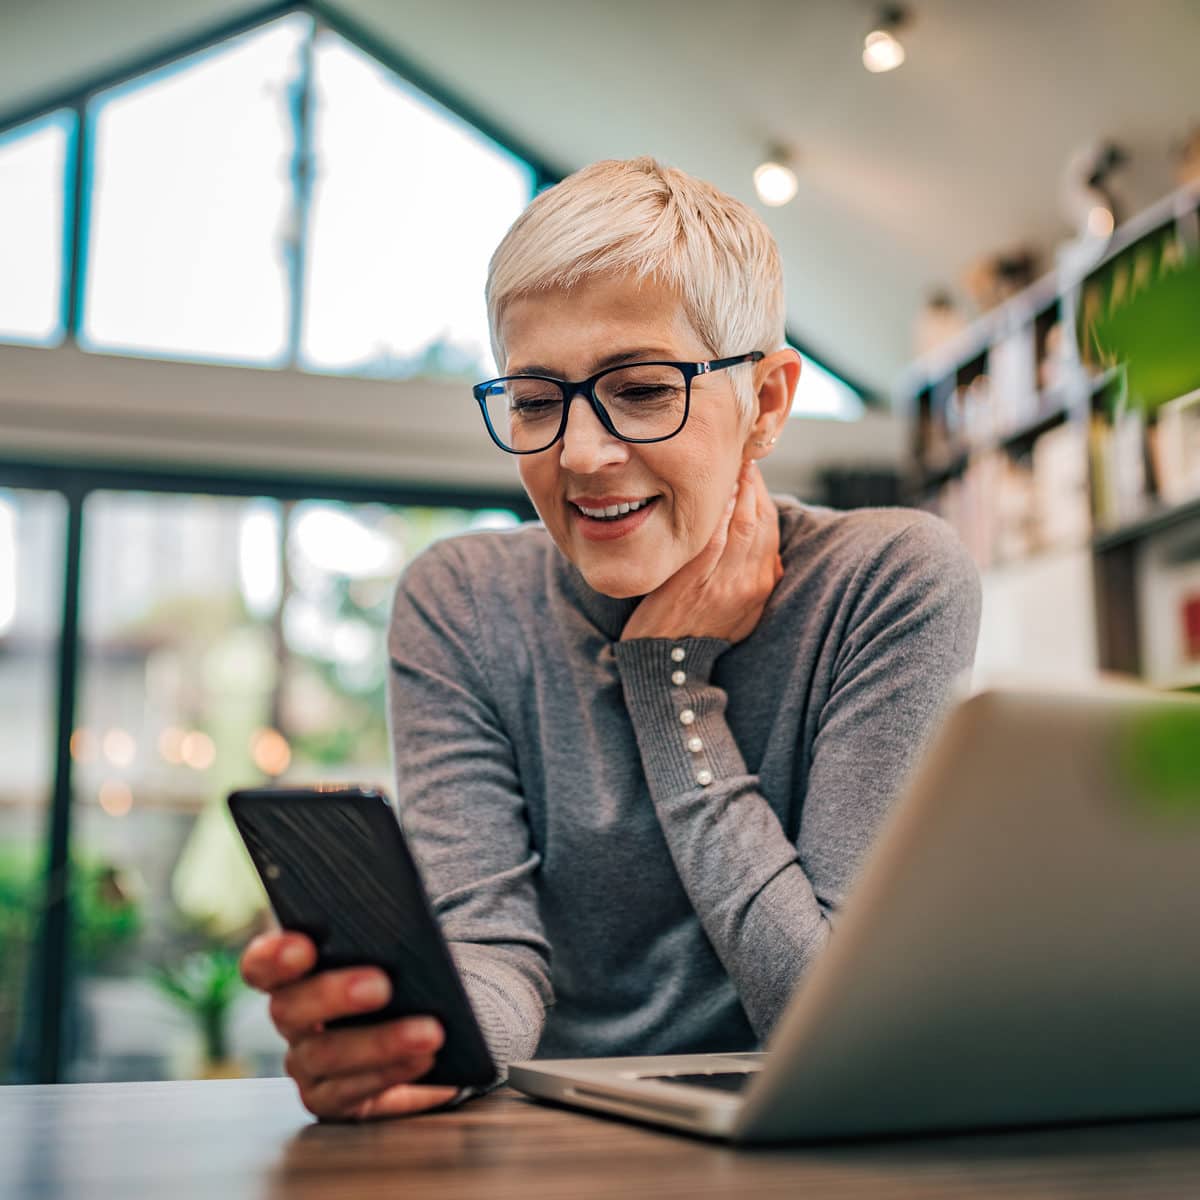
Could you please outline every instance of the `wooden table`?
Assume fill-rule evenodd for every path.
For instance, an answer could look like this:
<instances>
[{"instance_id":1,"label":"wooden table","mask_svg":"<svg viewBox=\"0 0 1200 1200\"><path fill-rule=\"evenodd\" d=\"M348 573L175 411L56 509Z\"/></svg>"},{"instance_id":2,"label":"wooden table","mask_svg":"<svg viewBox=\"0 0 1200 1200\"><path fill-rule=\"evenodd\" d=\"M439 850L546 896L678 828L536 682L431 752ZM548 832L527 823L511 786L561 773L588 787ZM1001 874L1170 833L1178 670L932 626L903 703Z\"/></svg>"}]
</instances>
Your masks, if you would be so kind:
<instances>
[{"instance_id":1,"label":"wooden table","mask_svg":"<svg viewBox=\"0 0 1200 1200\"><path fill-rule=\"evenodd\" d=\"M449 1200L568 1200L597 1197L803 1197L815 1200L1006 1197L1094 1200L1200 1197L1200 1119L787 1149L741 1150L538 1104L505 1090L449 1113L355 1126L312 1124L287 1080L244 1081L0 1087L0 1195L7 1200L129 1200L142 1197L164 1200L321 1197L360 1200L395 1196Z\"/></svg>"}]
</instances>

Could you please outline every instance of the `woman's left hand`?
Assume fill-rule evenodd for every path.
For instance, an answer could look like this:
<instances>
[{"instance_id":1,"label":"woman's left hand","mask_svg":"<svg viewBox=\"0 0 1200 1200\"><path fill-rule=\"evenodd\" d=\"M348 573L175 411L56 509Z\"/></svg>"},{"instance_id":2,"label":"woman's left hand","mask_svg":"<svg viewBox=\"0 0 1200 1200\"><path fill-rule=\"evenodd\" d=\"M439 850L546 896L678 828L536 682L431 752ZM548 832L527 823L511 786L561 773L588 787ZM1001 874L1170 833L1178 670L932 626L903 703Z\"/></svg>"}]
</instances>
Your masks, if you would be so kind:
<instances>
[{"instance_id":1,"label":"woman's left hand","mask_svg":"<svg viewBox=\"0 0 1200 1200\"><path fill-rule=\"evenodd\" d=\"M748 461L742 468L736 493L706 548L639 603L623 628L621 641L644 638L712 637L735 643L747 637L756 627L766 603L783 572L779 551L778 514L756 464Z\"/></svg>"}]
</instances>

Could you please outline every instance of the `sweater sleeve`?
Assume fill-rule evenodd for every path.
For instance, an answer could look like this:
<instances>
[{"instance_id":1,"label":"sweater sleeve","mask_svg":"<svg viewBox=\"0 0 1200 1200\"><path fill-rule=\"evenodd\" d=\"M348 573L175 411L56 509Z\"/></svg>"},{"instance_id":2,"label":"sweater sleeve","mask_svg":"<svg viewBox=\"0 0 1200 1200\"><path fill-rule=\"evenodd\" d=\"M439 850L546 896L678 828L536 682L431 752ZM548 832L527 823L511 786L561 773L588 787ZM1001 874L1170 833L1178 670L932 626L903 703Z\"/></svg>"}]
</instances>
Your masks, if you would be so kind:
<instances>
[{"instance_id":1,"label":"sweater sleeve","mask_svg":"<svg viewBox=\"0 0 1200 1200\"><path fill-rule=\"evenodd\" d=\"M791 842L745 764L725 718L726 693L711 681L715 661L728 644L708 639L640 639L617 644L616 658L651 797L684 888L760 1039L768 1036L801 974L827 942L834 917L895 795L960 675L972 662L979 618L979 581L974 565L947 526L923 516L901 530L854 573L845 602L850 605L828 695L820 713L806 785L797 841Z\"/></svg>"},{"instance_id":2,"label":"sweater sleeve","mask_svg":"<svg viewBox=\"0 0 1200 1200\"><path fill-rule=\"evenodd\" d=\"M540 923L533 877L541 861L532 844L512 746L492 704L486 664L480 650L470 590L445 542L410 565L397 590L389 634L389 715L402 826L421 868L424 881L490 1049L502 1072L510 1062L533 1056L541 1036L546 1008L552 1001L548 946Z\"/></svg>"}]
</instances>

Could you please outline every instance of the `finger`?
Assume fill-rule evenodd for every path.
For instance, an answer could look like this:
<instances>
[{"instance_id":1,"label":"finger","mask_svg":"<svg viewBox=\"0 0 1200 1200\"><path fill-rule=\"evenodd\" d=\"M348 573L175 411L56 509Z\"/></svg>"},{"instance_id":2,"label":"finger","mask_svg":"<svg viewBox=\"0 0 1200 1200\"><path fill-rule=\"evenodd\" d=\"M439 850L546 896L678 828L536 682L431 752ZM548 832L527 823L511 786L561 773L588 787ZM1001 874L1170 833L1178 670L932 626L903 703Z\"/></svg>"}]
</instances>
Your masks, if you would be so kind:
<instances>
[{"instance_id":1,"label":"finger","mask_svg":"<svg viewBox=\"0 0 1200 1200\"><path fill-rule=\"evenodd\" d=\"M756 541L759 533L757 512L758 502L754 478L756 468L752 462L746 462L739 476L739 489L734 510L730 518L728 538L720 564L720 570L731 580L741 580L746 571L757 568Z\"/></svg>"},{"instance_id":2,"label":"finger","mask_svg":"<svg viewBox=\"0 0 1200 1200\"><path fill-rule=\"evenodd\" d=\"M320 1081L299 1090L302 1101L313 1115L328 1118L347 1118L356 1115L354 1109L364 1102L399 1085L411 1085L432 1068L434 1058L430 1056L400 1065ZM453 1096L455 1088L448 1091Z\"/></svg>"},{"instance_id":3,"label":"finger","mask_svg":"<svg viewBox=\"0 0 1200 1200\"><path fill-rule=\"evenodd\" d=\"M743 466L739 479L739 488L735 506L729 522L729 543L737 543L736 547L740 552L754 539L758 525L758 492L755 479L758 473L756 465L751 461L747 461Z\"/></svg>"},{"instance_id":4,"label":"finger","mask_svg":"<svg viewBox=\"0 0 1200 1200\"><path fill-rule=\"evenodd\" d=\"M298 1081L312 1081L377 1069L435 1053L444 1044L444 1033L441 1025L435 1018L422 1016L405 1018L365 1027L334 1030L300 1038L289 1050L285 1058L285 1070Z\"/></svg>"},{"instance_id":5,"label":"finger","mask_svg":"<svg viewBox=\"0 0 1200 1200\"><path fill-rule=\"evenodd\" d=\"M299 979L309 972L315 964L317 956L315 947L311 940L302 934L280 931L272 931L255 937L247 946L240 961L240 967L243 978L248 985L261 991L270 991Z\"/></svg>"},{"instance_id":6,"label":"finger","mask_svg":"<svg viewBox=\"0 0 1200 1200\"><path fill-rule=\"evenodd\" d=\"M752 560L757 566L761 585L769 595L782 576L778 511L768 492L760 470L756 470L756 490L758 494L758 531L751 554Z\"/></svg>"},{"instance_id":7,"label":"finger","mask_svg":"<svg viewBox=\"0 0 1200 1200\"><path fill-rule=\"evenodd\" d=\"M390 1000L391 988L387 976L376 968L351 968L342 970L326 971L272 991L269 1011L271 1019L282 1036L291 1043L311 1032L316 1027L339 1017L377 1010Z\"/></svg>"},{"instance_id":8,"label":"finger","mask_svg":"<svg viewBox=\"0 0 1200 1200\"><path fill-rule=\"evenodd\" d=\"M778 510L770 495L760 468L756 466L754 470L754 479L757 496L757 509L760 526L768 536L766 540L769 554L777 554L779 543L779 523Z\"/></svg>"},{"instance_id":9,"label":"finger","mask_svg":"<svg viewBox=\"0 0 1200 1200\"><path fill-rule=\"evenodd\" d=\"M365 1120L406 1115L449 1103L459 1094L457 1088L406 1084L400 1084L367 1099L356 1108L353 1116Z\"/></svg>"},{"instance_id":10,"label":"finger","mask_svg":"<svg viewBox=\"0 0 1200 1200\"><path fill-rule=\"evenodd\" d=\"M735 507L737 496L736 492L730 498L718 522L713 534L702 550L684 565L661 586L676 591L682 586L703 584L716 568L724 552L728 536L729 522Z\"/></svg>"}]
</instances>

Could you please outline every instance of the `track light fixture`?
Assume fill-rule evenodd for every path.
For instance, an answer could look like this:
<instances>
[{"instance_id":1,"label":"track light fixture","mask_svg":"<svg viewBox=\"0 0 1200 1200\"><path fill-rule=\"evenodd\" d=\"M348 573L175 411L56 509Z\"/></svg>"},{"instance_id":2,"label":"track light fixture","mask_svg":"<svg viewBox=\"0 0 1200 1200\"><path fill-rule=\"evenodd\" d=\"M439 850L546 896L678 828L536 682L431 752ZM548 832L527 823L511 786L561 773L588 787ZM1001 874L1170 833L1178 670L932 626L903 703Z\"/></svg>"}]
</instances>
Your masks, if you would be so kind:
<instances>
[{"instance_id":1,"label":"track light fixture","mask_svg":"<svg viewBox=\"0 0 1200 1200\"><path fill-rule=\"evenodd\" d=\"M865 37L862 57L865 68L872 73L884 73L895 69L904 63L906 53L896 34L909 23L909 12L901 5L884 5L879 9L877 18L870 32Z\"/></svg>"},{"instance_id":2,"label":"track light fixture","mask_svg":"<svg viewBox=\"0 0 1200 1200\"><path fill-rule=\"evenodd\" d=\"M756 167L753 175L756 191L762 203L768 206L775 207L784 205L794 198L798 189L798 180L793 166L794 154L786 147L776 144L768 146L766 159Z\"/></svg>"}]
</instances>

